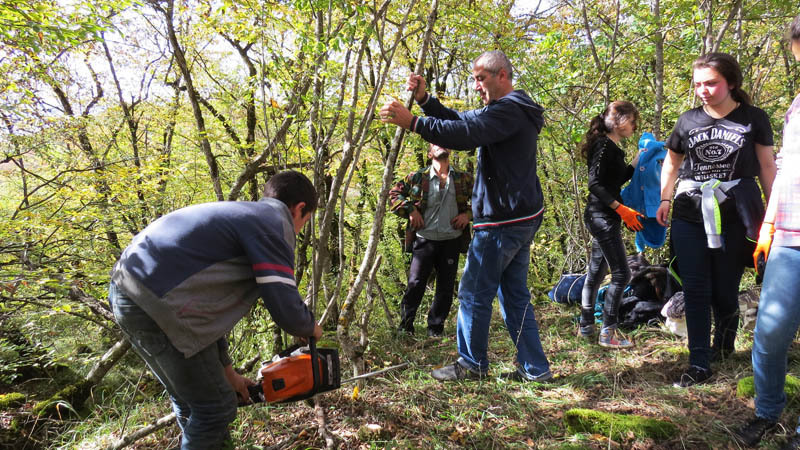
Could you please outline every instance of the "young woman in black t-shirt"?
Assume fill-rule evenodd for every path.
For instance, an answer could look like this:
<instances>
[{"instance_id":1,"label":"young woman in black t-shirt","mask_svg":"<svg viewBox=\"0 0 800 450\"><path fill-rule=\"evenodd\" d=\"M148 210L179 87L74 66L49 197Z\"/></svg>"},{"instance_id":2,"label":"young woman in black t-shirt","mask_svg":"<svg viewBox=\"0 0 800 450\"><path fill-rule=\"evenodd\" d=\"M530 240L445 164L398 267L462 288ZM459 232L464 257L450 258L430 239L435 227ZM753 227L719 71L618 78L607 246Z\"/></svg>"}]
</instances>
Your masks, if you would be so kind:
<instances>
[{"instance_id":1,"label":"young woman in black t-shirt","mask_svg":"<svg viewBox=\"0 0 800 450\"><path fill-rule=\"evenodd\" d=\"M671 236L685 296L689 354L689 366L673 384L678 387L685 387L705 381L712 375L710 364L713 359L723 358L733 352L739 316L738 303L738 289L747 256L751 252L746 245L746 231L751 227L759 228L744 211L744 204L760 206L763 215L760 193L753 177L758 176L764 193L768 199L776 170L772 150L773 140L771 127L766 112L750 104L749 96L741 89L743 78L739 64L732 56L722 53L712 53L700 57L693 63L693 78L695 93L704 105L685 112L679 118L665 145L669 149L661 174L661 204L657 212L657 221L663 225L667 225L676 179L680 179L672 213ZM715 326L714 343L711 347L711 313L713 309ZM720 192L727 192L727 199L721 200Z\"/></svg>"},{"instance_id":2,"label":"young woman in black t-shirt","mask_svg":"<svg viewBox=\"0 0 800 450\"><path fill-rule=\"evenodd\" d=\"M603 113L592 119L582 146L582 153L587 162L589 171L589 195L584 214L584 221L593 238L590 259L587 266L587 275L582 292L582 306L579 332L582 337L591 338L595 333L594 305L599 286L610 268L612 280L605 294L602 327L598 342L602 346L608 348L629 348L634 344L618 330L618 308L624 290L631 277L621 232L621 221L635 231L643 229L638 217L643 215L622 204L620 188L632 175L638 159L638 152L631 165L625 163L625 152L617 146L621 140L634 134L639 117L636 107L631 102L617 101L610 104Z\"/></svg>"}]
</instances>

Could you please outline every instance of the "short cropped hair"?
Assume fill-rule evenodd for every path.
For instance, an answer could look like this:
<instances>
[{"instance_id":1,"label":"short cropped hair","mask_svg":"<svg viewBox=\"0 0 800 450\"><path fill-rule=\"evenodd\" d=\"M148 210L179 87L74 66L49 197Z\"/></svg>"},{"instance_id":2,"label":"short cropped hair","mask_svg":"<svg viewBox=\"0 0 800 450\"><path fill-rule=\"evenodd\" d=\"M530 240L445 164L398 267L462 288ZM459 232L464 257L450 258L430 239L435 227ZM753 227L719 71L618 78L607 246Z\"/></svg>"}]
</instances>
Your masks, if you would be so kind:
<instances>
[{"instance_id":1,"label":"short cropped hair","mask_svg":"<svg viewBox=\"0 0 800 450\"><path fill-rule=\"evenodd\" d=\"M510 61L503 51L499 50L495 50L491 51L486 51L473 61L473 66L477 66L479 62L489 73L496 74L501 70L504 69L508 76L509 80L513 80L513 69Z\"/></svg>"},{"instance_id":2,"label":"short cropped hair","mask_svg":"<svg viewBox=\"0 0 800 450\"><path fill-rule=\"evenodd\" d=\"M302 210L303 215L315 211L318 205L318 195L311 181L304 175L298 171L290 170L286 170L278 173L272 176L265 185L263 195L265 197L278 199L291 208L302 202L305 202L305 206Z\"/></svg>"}]
</instances>

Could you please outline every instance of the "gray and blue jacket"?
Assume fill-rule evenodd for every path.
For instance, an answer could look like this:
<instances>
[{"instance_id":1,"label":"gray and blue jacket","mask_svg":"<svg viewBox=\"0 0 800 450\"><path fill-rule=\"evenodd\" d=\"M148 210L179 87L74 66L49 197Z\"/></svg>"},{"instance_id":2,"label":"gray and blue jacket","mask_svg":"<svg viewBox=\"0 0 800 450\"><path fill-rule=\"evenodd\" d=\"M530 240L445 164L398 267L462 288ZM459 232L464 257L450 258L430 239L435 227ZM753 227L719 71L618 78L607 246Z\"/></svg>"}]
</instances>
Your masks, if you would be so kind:
<instances>
[{"instance_id":1,"label":"gray and blue jacket","mask_svg":"<svg viewBox=\"0 0 800 450\"><path fill-rule=\"evenodd\" d=\"M152 318L165 333L176 348L188 358L224 337L249 310L260 296L276 324L290 334L297 336L311 336L316 322L303 302L295 283L294 272L295 235L292 217L286 205L277 199L265 198L256 202L214 202L185 207L159 218L134 237L114 267L111 280Z\"/></svg>"}]
</instances>

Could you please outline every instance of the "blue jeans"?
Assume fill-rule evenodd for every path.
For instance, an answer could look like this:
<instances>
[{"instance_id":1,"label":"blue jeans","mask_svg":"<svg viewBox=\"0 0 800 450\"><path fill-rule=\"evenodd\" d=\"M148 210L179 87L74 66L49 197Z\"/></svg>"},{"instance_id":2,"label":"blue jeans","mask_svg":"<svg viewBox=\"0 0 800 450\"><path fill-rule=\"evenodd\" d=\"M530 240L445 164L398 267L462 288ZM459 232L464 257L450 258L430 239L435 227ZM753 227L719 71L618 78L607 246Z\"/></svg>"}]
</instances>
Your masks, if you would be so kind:
<instances>
[{"instance_id":1,"label":"blue jeans","mask_svg":"<svg viewBox=\"0 0 800 450\"><path fill-rule=\"evenodd\" d=\"M756 396L755 401L755 412L758 417L777 421L786 403L784 390L787 362L787 352L800 326L800 278L797 274L800 263L800 247L781 247L773 246L769 254L763 281L754 336L752 359ZM800 432L800 426L796 429Z\"/></svg>"},{"instance_id":2,"label":"blue jeans","mask_svg":"<svg viewBox=\"0 0 800 450\"><path fill-rule=\"evenodd\" d=\"M549 364L542 348L527 280L532 240L541 223L541 216L523 224L496 228L475 230L460 283L458 296L460 302L457 326L457 346L460 357L458 361L462 366L484 374L488 373L488 340L494 297L498 296L501 312L510 336L516 347L519 368L529 375L537 376L549 371Z\"/></svg>"},{"instance_id":3,"label":"blue jeans","mask_svg":"<svg viewBox=\"0 0 800 450\"><path fill-rule=\"evenodd\" d=\"M220 449L229 435L228 426L236 417L238 403L236 394L224 375L224 369L220 360L218 346L213 344L196 354L188 358L175 348L161 329L146 313L112 282L109 288L109 299L115 319L129 339L133 347L164 386L169 394L179 427L182 431L181 449Z\"/></svg>"},{"instance_id":4,"label":"blue jeans","mask_svg":"<svg viewBox=\"0 0 800 450\"><path fill-rule=\"evenodd\" d=\"M706 234L702 223L695 223L676 218L672 219L671 236L676 256L684 293L689 353L689 364L701 367L706 369L710 368L711 348L711 314L713 309L715 326L714 349L733 351L739 318L738 299L738 290L744 268L745 248L745 228L737 216L734 220L724 220L722 229L723 249L708 249Z\"/></svg>"}]
</instances>

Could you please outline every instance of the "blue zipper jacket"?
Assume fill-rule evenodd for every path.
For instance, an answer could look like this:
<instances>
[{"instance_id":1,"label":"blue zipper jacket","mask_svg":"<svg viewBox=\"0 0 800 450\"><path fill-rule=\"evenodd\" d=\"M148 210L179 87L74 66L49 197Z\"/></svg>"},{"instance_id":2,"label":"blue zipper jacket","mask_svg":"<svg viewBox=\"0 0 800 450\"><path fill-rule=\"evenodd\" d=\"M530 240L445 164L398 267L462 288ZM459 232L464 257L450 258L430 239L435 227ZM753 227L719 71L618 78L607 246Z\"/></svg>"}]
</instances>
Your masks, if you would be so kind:
<instances>
[{"instance_id":1,"label":"blue zipper jacket","mask_svg":"<svg viewBox=\"0 0 800 450\"><path fill-rule=\"evenodd\" d=\"M544 123L542 107L532 101L524 91L516 90L482 108L464 112L459 112L443 106L438 99L429 95L420 105L428 117L415 117L412 121L411 130L417 132L428 142L455 150L466 150L478 147L477 170L472 196L473 225L475 229L508 225L532 219L543 212L543 195L537 171L537 140Z\"/></svg>"},{"instance_id":2,"label":"blue zipper jacket","mask_svg":"<svg viewBox=\"0 0 800 450\"><path fill-rule=\"evenodd\" d=\"M667 151L662 141L657 141L652 133L644 132L640 138L638 146L641 151L637 167L629 184L621 191L621 196L625 205L644 214L645 218L640 220L643 225L643 229L635 234L636 251L643 252L645 247L660 248L665 243L666 235L666 227L660 225L655 218L658 209L660 205L660 188L661 170Z\"/></svg>"},{"instance_id":3,"label":"blue zipper jacket","mask_svg":"<svg viewBox=\"0 0 800 450\"><path fill-rule=\"evenodd\" d=\"M275 323L290 334L297 336L311 336L315 325L314 318L303 302L294 280L295 234L291 215L284 203L271 197L257 202L217 202L194 205L177 210L156 220L133 238L112 271L111 280L154 320L169 338L172 344L188 358L225 336L250 309L260 295Z\"/></svg>"}]
</instances>

